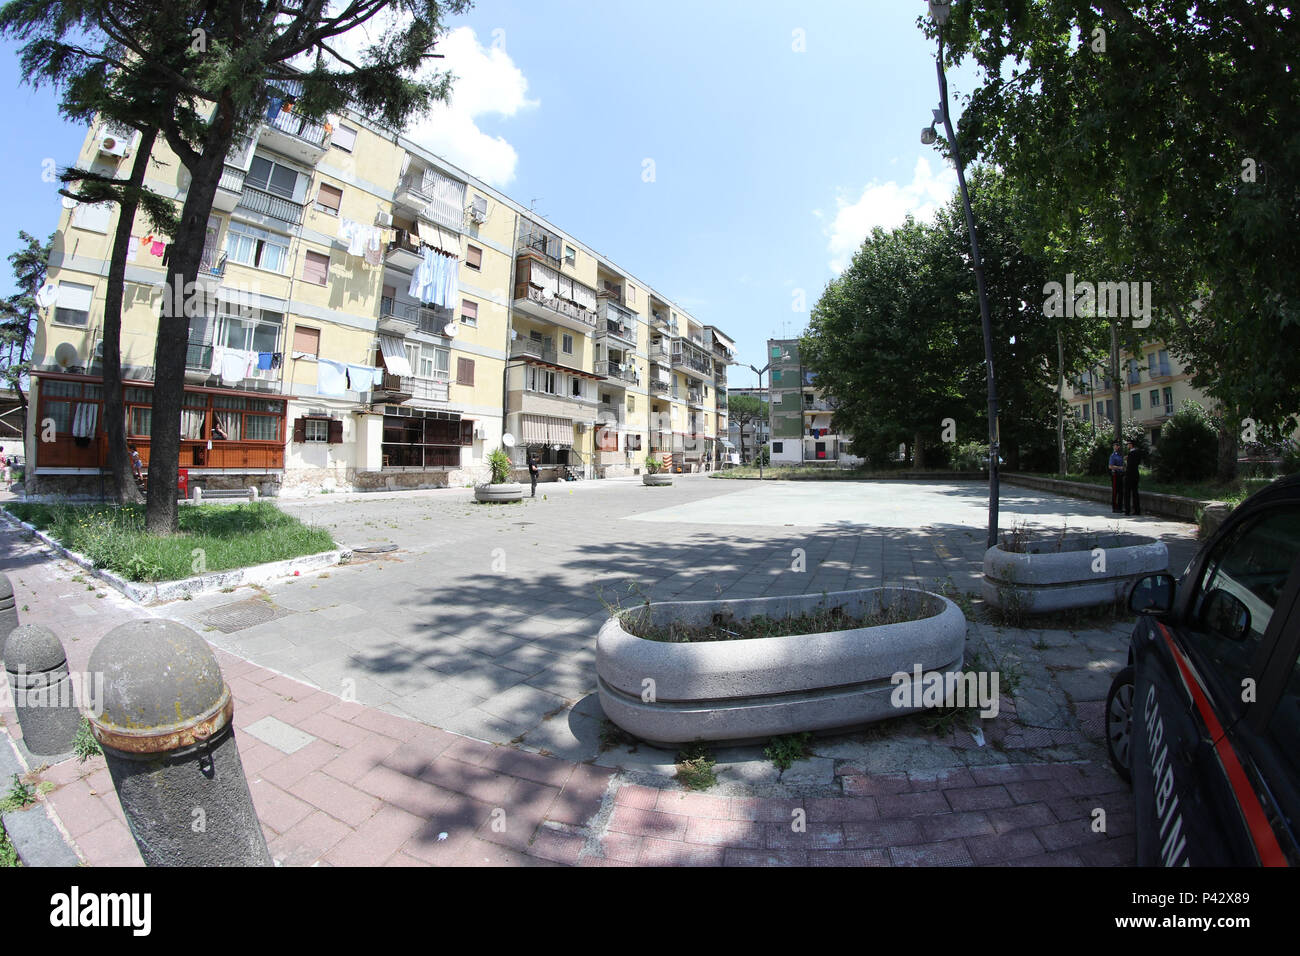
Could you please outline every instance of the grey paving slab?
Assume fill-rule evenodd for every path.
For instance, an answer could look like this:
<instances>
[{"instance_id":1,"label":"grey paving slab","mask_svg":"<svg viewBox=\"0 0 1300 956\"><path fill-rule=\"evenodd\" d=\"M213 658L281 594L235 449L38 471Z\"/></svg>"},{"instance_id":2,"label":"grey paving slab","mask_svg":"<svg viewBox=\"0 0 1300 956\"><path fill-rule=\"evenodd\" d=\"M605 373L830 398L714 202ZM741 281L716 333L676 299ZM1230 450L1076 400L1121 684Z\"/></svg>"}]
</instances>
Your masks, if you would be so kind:
<instances>
[{"instance_id":1,"label":"grey paving slab","mask_svg":"<svg viewBox=\"0 0 1300 956\"><path fill-rule=\"evenodd\" d=\"M251 735L286 754L293 754L318 738L271 716L267 716L247 726L244 730Z\"/></svg>"}]
</instances>

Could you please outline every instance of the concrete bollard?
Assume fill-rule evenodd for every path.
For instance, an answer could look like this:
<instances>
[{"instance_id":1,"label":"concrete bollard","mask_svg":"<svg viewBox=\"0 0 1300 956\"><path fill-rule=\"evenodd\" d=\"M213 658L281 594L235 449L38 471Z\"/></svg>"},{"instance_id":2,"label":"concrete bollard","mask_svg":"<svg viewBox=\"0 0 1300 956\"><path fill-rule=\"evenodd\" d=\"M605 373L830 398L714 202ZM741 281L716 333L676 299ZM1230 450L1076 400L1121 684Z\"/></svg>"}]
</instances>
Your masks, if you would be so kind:
<instances>
[{"instance_id":1,"label":"concrete bollard","mask_svg":"<svg viewBox=\"0 0 1300 956\"><path fill-rule=\"evenodd\" d=\"M257 486L250 486L248 490L249 492L249 500L254 503L258 501L259 494Z\"/></svg>"},{"instance_id":2,"label":"concrete bollard","mask_svg":"<svg viewBox=\"0 0 1300 956\"><path fill-rule=\"evenodd\" d=\"M106 634L90 656L90 671L104 674L105 690L102 715L90 722L103 751L121 805L145 864L152 866L271 866L272 861L253 803L236 744L233 723L233 699L212 650L198 634L175 621L153 619L125 623Z\"/></svg>"},{"instance_id":3,"label":"concrete bollard","mask_svg":"<svg viewBox=\"0 0 1300 956\"><path fill-rule=\"evenodd\" d=\"M196 485L191 489L193 503L197 506L202 504L202 496L203 498L202 488Z\"/></svg>"},{"instance_id":4,"label":"concrete bollard","mask_svg":"<svg viewBox=\"0 0 1300 956\"><path fill-rule=\"evenodd\" d=\"M11 631L19 625L19 621L12 584L6 573L0 573L0 652L3 651L5 640Z\"/></svg>"},{"instance_id":5,"label":"concrete bollard","mask_svg":"<svg viewBox=\"0 0 1300 956\"><path fill-rule=\"evenodd\" d=\"M59 638L46 627L28 624L17 627L9 635L3 647L4 661L25 746L33 755L48 756L70 753L81 717L65 653Z\"/></svg>"}]
</instances>

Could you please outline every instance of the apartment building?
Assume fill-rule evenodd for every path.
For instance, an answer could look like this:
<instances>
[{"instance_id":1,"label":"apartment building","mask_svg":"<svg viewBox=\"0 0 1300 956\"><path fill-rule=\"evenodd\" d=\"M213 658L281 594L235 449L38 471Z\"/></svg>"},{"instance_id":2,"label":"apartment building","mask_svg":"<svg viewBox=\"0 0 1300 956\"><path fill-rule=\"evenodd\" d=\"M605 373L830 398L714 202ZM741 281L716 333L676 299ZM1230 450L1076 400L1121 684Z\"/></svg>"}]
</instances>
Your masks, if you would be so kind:
<instances>
[{"instance_id":1,"label":"apartment building","mask_svg":"<svg viewBox=\"0 0 1300 956\"><path fill-rule=\"evenodd\" d=\"M768 341L769 374L771 383L769 412L772 462L790 464L819 463L860 464L862 460L850 454L851 436L836 432L832 421L834 406L812 383L814 374L801 364L798 339L774 339Z\"/></svg>"},{"instance_id":2,"label":"apartment building","mask_svg":"<svg viewBox=\"0 0 1300 956\"><path fill-rule=\"evenodd\" d=\"M1214 403L1191 384L1187 374L1160 340L1143 344L1140 354L1121 355L1120 366L1121 410L1123 422L1137 421L1146 429L1152 446L1157 444L1161 427L1189 398L1208 408ZM1107 427L1114 421L1116 410L1108 366L1082 375L1067 383L1065 395L1068 411L1083 421L1104 423Z\"/></svg>"},{"instance_id":3,"label":"apartment building","mask_svg":"<svg viewBox=\"0 0 1300 956\"><path fill-rule=\"evenodd\" d=\"M741 425L733 416L729 426L728 436L732 447L743 465L754 461L758 451L770 441L770 423L767 418L753 419ZM730 389L729 396L733 399L737 397L751 397L762 403L768 402L769 397L768 390L764 388L737 387Z\"/></svg>"},{"instance_id":4,"label":"apartment building","mask_svg":"<svg viewBox=\"0 0 1300 956\"><path fill-rule=\"evenodd\" d=\"M286 87L255 134L231 150L212 211L189 337L180 465L193 487L258 487L264 493L458 486L487 478L486 455L513 434L512 458L521 469L532 452L550 477L574 470L590 478L639 473L647 453L663 450L686 461L715 455L720 426L716 379L729 359L710 352L713 332L662 294L507 197L396 133L349 112L316 124L295 113ZM33 354L28 491L32 494L98 494L107 455L102 417L102 316L116 206L80 206L69 200L59 222ZM122 357L128 440L149 464L154 345L165 280L167 237L153 235L142 215L133 227L122 320ZM132 134L95 124L77 162L106 175L125 176L131 163ZM183 166L160 144L146 185L181 202L186 184Z\"/></svg>"}]
</instances>

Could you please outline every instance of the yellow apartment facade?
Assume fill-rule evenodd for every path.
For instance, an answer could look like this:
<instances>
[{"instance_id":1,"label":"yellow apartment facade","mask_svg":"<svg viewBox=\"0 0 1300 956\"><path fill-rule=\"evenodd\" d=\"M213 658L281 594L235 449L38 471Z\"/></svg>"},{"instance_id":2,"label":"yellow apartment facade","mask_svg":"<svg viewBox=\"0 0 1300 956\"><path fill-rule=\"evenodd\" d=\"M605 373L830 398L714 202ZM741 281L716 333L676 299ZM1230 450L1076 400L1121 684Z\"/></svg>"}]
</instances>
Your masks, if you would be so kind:
<instances>
[{"instance_id":1,"label":"yellow apartment facade","mask_svg":"<svg viewBox=\"0 0 1300 956\"><path fill-rule=\"evenodd\" d=\"M1215 403L1192 385L1189 376L1162 341L1154 340L1143 345L1137 354L1123 354L1120 359L1121 410L1123 422L1136 421L1145 429L1153 446L1157 444L1162 425L1190 398L1210 410ZM1078 377L1066 384L1065 397L1068 411L1081 420L1108 426L1116 418L1109 366Z\"/></svg>"},{"instance_id":2,"label":"yellow apartment facade","mask_svg":"<svg viewBox=\"0 0 1300 956\"><path fill-rule=\"evenodd\" d=\"M180 465L193 489L257 487L265 495L324 491L446 487L486 480L485 456L510 432L516 467L533 454L547 477L638 475L650 453L671 455L677 468L706 467L717 459L726 424L725 372L735 345L630 273L489 186L395 133L348 112L314 124L275 101L256 133L231 150L214 204L189 333ZM98 495L106 462L100 365L103 308L116 207L65 203L51 256L34 348L27 446L29 495ZM143 215L133 225L122 316L122 358L128 439L148 466L154 353L168 237L153 235ZM135 137L97 122L88 133L77 164L125 178ZM186 176L176 156L160 144L146 185L183 202Z\"/></svg>"}]
</instances>

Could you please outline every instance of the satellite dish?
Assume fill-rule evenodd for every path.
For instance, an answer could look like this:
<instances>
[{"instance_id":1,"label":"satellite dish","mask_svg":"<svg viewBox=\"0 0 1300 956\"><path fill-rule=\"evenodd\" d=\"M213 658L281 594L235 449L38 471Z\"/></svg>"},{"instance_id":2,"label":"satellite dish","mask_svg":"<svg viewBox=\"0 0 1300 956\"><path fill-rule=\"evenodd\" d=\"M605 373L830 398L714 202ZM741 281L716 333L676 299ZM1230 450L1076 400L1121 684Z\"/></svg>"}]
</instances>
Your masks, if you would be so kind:
<instances>
[{"instance_id":1,"label":"satellite dish","mask_svg":"<svg viewBox=\"0 0 1300 956\"><path fill-rule=\"evenodd\" d=\"M58 366L65 369L76 364L78 356L76 348L70 343L65 342L57 346L54 355L55 361Z\"/></svg>"},{"instance_id":2,"label":"satellite dish","mask_svg":"<svg viewBox=\"0 0 1300 956\"><path fill-rule=\"evenodd\" d=\"M58 293L57 286L52 283L47 283L36 293L36 302L40 307L45 308L54 304L57 300Z\"/></svg>"},{"instance_id":3,"label":"satellite dish","mask_svg":"<svg viewBox=\"0 0 1300 956\"><path fill-rule=\"evenodd\" d=\"M514 437L510 432L503 433L501 440L502 445L508 448L513 447L517 443Z\"/></svg>"},{"instance_id":4,"label":"satellite dish","mask_svg":"<svg viewBox=\"0 0 1300 956\"><path fill-rule=\"evenodd\" d=\"M518 339L519 335L518 331L511 327L510 332L510 338L512 341Z\"/></svg>"},{"instance_id":5,"label":"satellite dish","mask_svg":"<svg viewBox=\"0 0 1300 956\"><path fill-rule=\"evenodd\" d=\"M450 338L454 338L458 335L459 329L457 323L452 322L445 325L443 330L445 335Z\"/></svg>"},{"instance_id":6,"label":"satellite dish","mask_svg":"<svg viewBox=\"0 0 1300 956\"><path fill-rule=\"evenodd\" d=\"M61 196L61 203L64 209L72 209L79 205L78 201L68 196Z\"/></svg>"}]
</instances>

